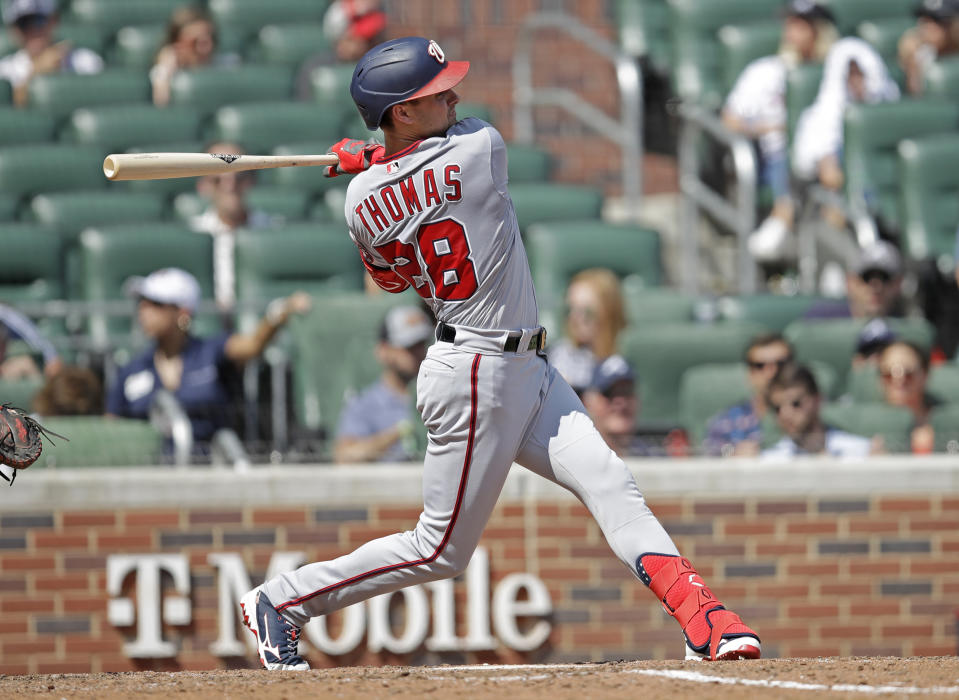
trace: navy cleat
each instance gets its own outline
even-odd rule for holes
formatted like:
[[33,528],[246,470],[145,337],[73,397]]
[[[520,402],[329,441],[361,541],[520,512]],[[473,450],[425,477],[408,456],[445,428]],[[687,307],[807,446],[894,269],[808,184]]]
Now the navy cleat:
[[300,628],[287,620],[275,609],[261,588],[257,587],[245,594],[241,599],[240,604],[243,622],[255,636],[259,658],[264,668],[268,670],[309,670],[310,666],[297,652],[300,633]]

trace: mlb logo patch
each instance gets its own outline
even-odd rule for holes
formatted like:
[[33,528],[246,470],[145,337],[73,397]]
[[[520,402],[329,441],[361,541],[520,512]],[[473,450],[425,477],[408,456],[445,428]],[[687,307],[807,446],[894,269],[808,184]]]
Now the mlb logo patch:
[[400,171],[400,162],[389,162],[386,169],[387,174],[391,174]]

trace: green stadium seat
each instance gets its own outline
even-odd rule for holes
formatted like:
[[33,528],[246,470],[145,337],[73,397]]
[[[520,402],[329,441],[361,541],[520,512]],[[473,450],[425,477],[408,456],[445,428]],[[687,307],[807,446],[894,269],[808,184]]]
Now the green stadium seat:
[[132,69],[148,70],[153,64],[157,53],[163,44],[166,33],[166,26],[162,23],[142,24],[121,27],[116,33],[113,46],[109,55],[111,64],[121,67]]
[[691,443],[695,448],[701,446],[705,437],[709,420],[714,416],[732,406],[750,399],[751,393],[746,366],[740,362],[720,364],[715,363],[693,366],[683,372],[681,379],[679,393],[679,409],[680,423],[687,432]]
[[485,122],[492,124],[494,123],[493,113],[489,106],[475,102],[461,102],[456,105],[457,118],[462,119],[470,117],[477,118]]
[[821,410],[823,421],[828,425],[858,435],[870,438],[877,435],[882,436],[885,450],[891,453],[910,453],[910,433],[915,421],[911,411],[905,408],[879,403],[824,403]]
[[258,31],[256,42],[245,57],[249,60],[269,64],[298,66],[311,56],[331,50],[331,43],[325,34],[321,23],[295,23],[293,24],[269,24]]
[[242,231],[236,237],[236,276],[239,302],[255,308],[257,314],[274,298],[302,290],[313,294],[319,304],[331,290],[346,291],[363,291],[363,268],[359,262],[355,246],[347,235],[333,236],[316,234],[313,226],[282,232]]
[[129,0],[70,0],[64,19],[71,22],[95,26],[108,33],[114,33],[122,27],[129,25],[156,24],[166,24],[174,10],[185,4],[182,0],[137,0],[133,3]]
[[0,222],[7,222],[15,220],[18,206],[18,198],[6,194],[0,193]]
[[930,394],[944,403],[959,403],[959,364],[954,362],[931,367],[927,388]]
[[[30,411],[33,399],[43,386],[45,381],[43,377],[27,377],[14,379],[0,378],[0,402],[10,404],[15,407]],[[49,445],[44,445],[44,454],[47,450]]]
[[[595,267],[609,268],[621,277],[636,276],[648,287],[658,286],[663,280],[661,243],[658,231],[636,226],[608,224],[598,220],[557,221],[530,226],[526,239],[527,252],[541,310],[545,312],[557,312],[562,305],[569,280],[580,270]],[[549,328],[552,333],[559,329]]]
[[959,404],[951,403],[934,408],[930,413],[929,421],[933,428],[935,436],[935,451],[940,452],[947,452],[954,455],[959,453]]
[[358,114],[357,110],[351,101],[349,88],[352,77],[353,65],[333,65],[331,66],[318,66],[310,71],[309,80],[314,100],[323,104],[332,109],[339,109],[344,116]]
[[149,141],[156,143],[167,141],[173,143],[196,139],[200,133],[201,117],[198,111],[188,107],[177,107],[157,108],[150,104],[132,104],[93,108],[82,108],[74,111],[61,131],[61,140],[99,146],[108,152],[121,152],[133,146]]
[[532,145],[513,143],[507,143],[508,174],[510,183],[521,183],[547,181],[551,179],[554,163],[552,155],[547,151]]
[[[816,361],[822,362],[832,367],[835,372],[838,386],[846,386],[857,339],[866,321],[858,319],[832,319],[824,320],[802,319],[790,323],[782,333],[794,346],[797,360],[807,364]],[[893,331],[900,337],[914,342],[928,349],[932,346],[934,332],[932,327],[926,319],[917,318],[897,319],[886,319]]]
[[134,103],[150,102],[150,84],[145,72],[120,69],[110,69],[94,75],[52,74],[37,76],[31,80],[28,89],[28,102],[30,109],[49,113],[60,119],[64,118],[77,108]]
[[931,258],[940,259],[945,267],[953,265],[954,246],[959,212],[959,201],[955,195],[959,188],[959,134],[949,134],[905,140],[899,144],[903,245],[908,256],[916,261]]
[[[323,175],[324,167],[294,167],[263,170],[258,173],[258,182],[303,191],[315,196],[334,188],[344,186],[344,177],[328,178]],[[325,154],[337,139],[330,140],[326,139],[321,140],[292,143],[287,142],[274,148],[272,152],[277,155]]]
[[95,416],[57,416],[43,418],[43,426],[70,439],[68,440],[53,438],[55,445],[45,445],[42,453],[35,466],[51,468],[150,466],[165,463],[162,434],[147,421],[143,420]]
[[742,321],[750,321],[762,324],[771,331],[782,332],[789,323],[801,318],[810,307],[822,299],[818,297],[801,295],[791,296],[767,294],[759,294],[750,296],[732,297],[725,297],[718,300],[717,307],[720,317],[725,320]]
[[762,326],[748,322],[740,323],[729,322],[714,324],[684,323],[657,325],[654,332],[644,328],[627,328],[620,340],[621,353],[630,361],[640,377],[639,391],[642,402],[640,424],[651,429],[668,429],[681,424],[679,397],[683,373],[690,368],[702,364],[740,362],[751,338],[764,330]]
[[924,95],[930,97],[936,97],[954,101],[959,100],[959,58],[943,58],[934,63],[924,77]]
[[289,325],[293,339],[293,397],[295,420],[301,428],[313,432],[325,430],[331,438],[336,428],[344,398],[348,391],[357,391],[375,380],[380,370],[375,357],[375,349],[381,320],[388,310],[398,305],[417,305],[420,297],[408,290],[402,294],[370,296],[361,293],[325,295],[307,316],[291,318]]
[[718,33],[720,52],[720,87],[723,94],[728,94],[738,77],[749,63],[756,59],[776,54],[781,40],[782,32],[782,22],[776,21],[742,25],[728,25],[721,28]]
[[292,141],[319,141],[331,144],[341,138],[340,131],[342,120],[339,114],[324,110],[309,102],[253,102],[246,104],[225,106],[219,109],[214,116],[210,134],[213,139],[238,142],[249,152],[268,152],[280,144]]
[[879,53],[889,66],[895,66],[898,62],[898,43],[903,33],[917,24],[912,14],[903,16],[872,19],[861,22],[857,28],[857,35],[866,41]]
[[782,4],[781,0],[726,0],[719,2],[712,0],[670,0],[669,4],[673,46],[673,68],[671,76],[675,92],[679,97],[715,107],[720,104],[722,97],[720,69],[720,53],[718,33],[722,26],[769,21],[777,18]]
[[846,382],[846,396],[855,403],[874,402],[881,402],[883,398],[878,369],[873,363],[859,367],[849,369]]
[[827,0],[826,4],[834,14],[838,28],[843,35],[850,35],[864,22],[872,20],[914,18],[914,11],[916,3],[912,0]]
[[806,64],[798,67],[788,72],[787,76],[786,97],[787,121],[787,131],[791,142],[795,134],[795,130],[802,112],[813,104],[818,93],[823,71],[823,64]]
[[632,277],[628,277],[623,280],[622,291],[626,308],[626,313],[629,325],[643,328],[662,323],[683,323],[695,321],[695,310],[699,300],[694,296],[666,287],[647,287],[642,281]]
[[10,303],[21,301],[44,301],[64,298],[63,242],[52,227],[26,223],[12,224],[2,223],[0,229],[3,253],[0,257],[0,300]]
[[0,81],[0,106],[10,105],[12,102],[12,88],[10,83],[6,81]]
[[670,26],[668,0],[617,0],[613,5],[620,46],[629,54],[638,58],[643,58],[653,70],[663,74],[670,72],[672,63],[672,48]]
[[263,27],[269,24],[321,23],[328,3],[320,0],[307,1],[301,0],[271,0],[267,2],[260,0],[209,0],[208,9],[218,27],[229,27],[243,36],[251,38]]
[[[309,207],[309,194],[298,190],[270,185],[255,185],[248,190],[247,201],[250,208],[278,217],[277,227],[287,220],[301,220],[306,218]],[[210,204],[196,192],[185,192],[176,196],[173,201],[173,209],[177,218],[186,222],[191,218],[202,214]]]
[[52,141],[55,131],[56,119],[50,114],[11,107],[0,107],[0,147]]
[[95,147],[57,144],[36,144],[27,146],[13,146],[0,149],[0,191],[8,195],[21,197],[43,192],[101,188],[108,182],[102,173],[103,152]]
[[91,226],[143,222],[167,218],[167,207],[164,198],[158,194],[105,189],[101,190],[54,193],[44,193],[37,195],[30,200],[27,212],[28,217],[42,224],[53,227],[70,241],[75,241],[83,229]]
[[[123,286],[128,278],[135,275],[145,275],[164,267],[179,267],[193,274],[200,284],[204,299],[212,299],[212,241],[210,236],[197,234],[181,225],[165,223],[139,223],[126,225],[97,227],[84,230],[80,236],[81,298],[88,302],[124,300]],[[94,348],[108,348],[113,335],[128,332],[131,326],[129,317],[110,317],[104,313],[93,313],[90,318],[89,335]]]
[[877,203],[877,214],[883,222],[896,228],[901,228],[902,219],[899,204],[900,181],[898,143],[904,139],[936,134],[954,132],[959,126],[959,102],[946,102],[934,99],[905,99],[900,101],[869,105],[851,105],[846,109],[844,121],[844,167],[847,196],[867,198]]
[[191,106],[210,115],[222,106],[250,102],[277,100],[286,100],[292,97],[293,71],[285,66],[248,64],[234,67],[209,67],[177,72],[171,80],[171,104]]
[[86,48],[102,56],[112,30],[95,25],[80,23],[62,22],[57,25],[55,36],[55,41],[68,41],[73,47]]
[[509,188],[521,231],[525,232],[530,225],[534,223],[595,219],[600,219],[603,198],[602,193],[596,188],[554,183],[516,183]]

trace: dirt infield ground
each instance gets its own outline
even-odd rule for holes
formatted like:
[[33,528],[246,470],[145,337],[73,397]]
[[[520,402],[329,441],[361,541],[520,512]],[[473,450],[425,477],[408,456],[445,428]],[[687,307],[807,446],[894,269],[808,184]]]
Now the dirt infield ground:
[[360,667],[315,670],[308,672],[223,671],[166,673],[158,672],[0,676],[0,698],[93,698],[110,700],[135,697],[290,699],[301,698],[369,699],[374,698],[455,698],[465,700],[507,697],[511,700],[621,699],[668,700],[691,697],[742,700],[746,698],[829,700],[841,698],[959,697],[959,657],[889,658],[865,657],[857,658],[789,659],[713,663],[659,661],[583,664],[504,666]]

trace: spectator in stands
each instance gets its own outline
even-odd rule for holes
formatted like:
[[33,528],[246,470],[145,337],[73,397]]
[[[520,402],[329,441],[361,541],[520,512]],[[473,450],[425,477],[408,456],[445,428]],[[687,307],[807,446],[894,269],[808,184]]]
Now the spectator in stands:
[[770,382],[777,372],[792,361],[794,354],[791,346],[780,334],[762,334],[751,339],[745,354],[748,373],[747,377],[752,394],[751,399],[730,407],[709,420],[704,446],[704,453],[715,456],[753,456],[759,454],[762,440],[762,421],[767,411],[766,392]]
[[855,371],[867,366],[877,366],[880,354],[898,337],[883,318],[874,318],[864,326],[857,340],[856,350],[852,360],[852,369]]
[[612,271],[602,268],[591,268],[577,273],[569,283],[566,295],[567,314],[564,337],[548,349],[550,361],[576,392],[581,395],[591,382],[598,363],[616,353],[619,334],[626,325],[623,297],[619,279]]
[[147,350],[120,369],[107,393],[106,410],[108,415],[146,419],[153,399],[158,390],[166,389],[179,401],[191,421],[194,440],[199,443],[208,442],[219,428],[232,427],[230,373],[261,354],[269,342],[291,315],[308,311],[311,305],[310,297],[303,292],[271,302],[265,317],[251,334],[222,333],[210,338],[201,338],[191,334],[191,325],[200,297],[199,284],[193,276],[179,268],[163,268],[144,277],[130,280],[129,291],[138,299],[137,316],[144,334],[153,341]]
[[310,79],[313,70],[320,66],[333,65],[339,63],[352,65],[371,48],[383,40],[386,23],[386,15],[382,8],[382,0],[334,0],[327,9],[323,18],[323,31],[332,46],[332,50],[317,53],[304,61],[297,76],[297,93],[300,99],[309,99],[313,97]]
[[769,408],[773,413],[785,437],[761,454],[765,458],[789,458],[799,455],[827,455],[835,457],[864,458],[873,452],[873,444],[870,439],[825,426],[820,416],[821,397],[813,374],[806,366],[789,364],[778,371],[769,384],[766,395]]
[[[0,379],[22,379],[44,375],[49,378],[55,376],[61,369],[63,364],[55,347],[28,317],[13,307],[0,303]],[[31,351],[31,354],[7,355],[7,344],[10,340],[22,340]],[[34,355],[42,358],[42,370],[34,359]]]
[[855,251],[847,268],[846,277],[847,299],[821,302],[812,306],[805,314],[805,318],[850,318],[865,319],[904,316],[904,301],[902,295],[903,269],[902,257],[897,249],[888,241],[879,241]]
[[[823,76],[815,102],[802,113],[797,124],[793,150],[793,163],[796,174],[803,180],[816,182],[829,191],[840,193],[844,182],[842,163],[843,135],[843,118],[847,105],[859,103],[871,104],[897,100],[900,95],[899,88],[890,75],[882,58],[868,43],[855,37],[847,37],[835,42],[825,60]],[[827,207],[823,217],[836,228],[845,226],[845,217],[838,207]]]
[[738,78],[724,105],[722,119],[727,128],[757,141],[759,146],[761,182],[770,188],[774,201],[772,211],[750,238],[750,250],[757,259],[764,260],[778,256],[788,237],[794,223],[795,205],[791,190],[787,150],[787,115],[785,101],[787,73],[801,64],[823,61],[832,43],[838,38],[833,16],[827,7],[813,0],[793,0],[786,5],[780,48],[777,54],[756,59],[747,66]]
[[[211,235],[213,239],[214,257],[214,297],[221,312],[228,314],[234,311],[236,300],[234,253],[236,232],[241,229],[263,229],[277,226],[282,223],[281,218],[251,207],[247,200],[247,195],[256,178],[255,172],[226,173],[198,178],[196,186],[198,194],[210,204],[202,214],[191,218],[188,223],[194,231]],[[243,148],[234,143],[223,142],[211,144],[207,149],[207,153],[244,154]]]
[[884,399],[887,404],[907,408],[914,414],[915,422],[910,435],[912,453],[931,453],[934,448],[934,430],[929,421],[930,412],[938,404],[937,400],[926,392],[930,363],[929,354],[915,344],[905,340],[896,340],[890,344],[880,353],[878,363],[880,380]]
[[334,458],[337,463],[388,461],[408,461],[418,457],[414,432],[414,422],[417,418],[409,389],[411,383],[416,379],[420,366],[426,355],[427,343],[434,333],[433,323],[424,311],[414,306],[400,306],[390,310],[383,319],[376,353],[383,370],[379,381],[365,389],[347,403],[340,418],[334,450]]
[[34,76],[60,72],[80,74],[92,74],[100,72],[104,66],[103,58],[89,49],[72,47],[69,41],[53,42],[57,21],[56,0],[3,0],[3,20],[20,48],[17,52],[0,59],[0,79],[8,81],[12,87],[14,104],[21,107],[28,103],[28,85]]
[[922,94],[925,78],[929,69],[940,57],[959,55],[959,0],[922,0],[916,9],[917,26],[904,34],[899,41],[898,50],[900,65],[905,73],[906,89],[910,94],[917,95]]
[[238,62],[238,56],[231,54],[217,54],[217,40],[216,29],[212,19],[205,10],[192,5],[178,8],[173,13],[168,24],[164,43],[157,54],[149,74],[152,90],[154,104],[161,107],[169,104],[172,78],[180,71],[211,65],[231,65]]
[[102,415],[104,408],[104,396],[100,379],[92,370],[82,367],[68,366],[49,379],[33,399],[32,410],[43,416]]
[[637,435],[637,427],[640,405],[636,392],[636,374],[627,360],[620,355],[612,355],[599,363],[589,386],[583,393],[584,405],[607,444],[621,457],[652,456],[664,456],[663,452],[654,450]]

